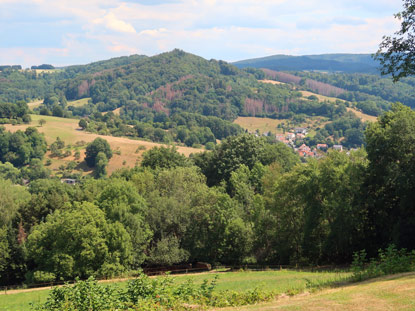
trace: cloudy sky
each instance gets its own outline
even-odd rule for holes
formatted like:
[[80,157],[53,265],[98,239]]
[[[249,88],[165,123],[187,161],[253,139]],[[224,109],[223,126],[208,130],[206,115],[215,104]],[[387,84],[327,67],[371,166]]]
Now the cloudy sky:
[[330,53],[374,53],[383,35],[392,33],[398,29],[399,23],[392,16],[402,9],[402,2],[398,0],[202,0],[20,0],[0,0],[0,64],[20,64],[26,67],[43,63],[58,65],[82,64],[118,56],[137,54],[153,55],[177,48],[205,57],[231,61],[277,54],[287,54],[296,55]]

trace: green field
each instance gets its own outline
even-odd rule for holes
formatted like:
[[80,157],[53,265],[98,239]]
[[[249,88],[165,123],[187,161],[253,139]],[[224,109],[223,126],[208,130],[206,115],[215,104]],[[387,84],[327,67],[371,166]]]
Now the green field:
[[295,310],[314,311],[319,311],[323,310],[332,311],[375,311],[392,310],[396,311],[415,310],[415,273],[407,273],[405,274],[395,275],[369,280],[365,282],[354,284],[332,289],[328,289],[309,295],[300,295],[292,297],[284,297],[272,302],[235,308],[225,308],[220,310],[227,311],[231,311],[242,310],[246,311],[273,310],[280,310],[291,311]]
[[73,101],[69,101],[67,104],[68,106],[79,107],[86,105],[91,98],[84,98],[77,100]]
[[[176,282],[181,283],[189,279],[193,280],[195,284],[201,284],[205,279],[212,280],[217,275],[219,275],[218,284],[215,291],[231,290],[238,291],[244,291],[256,288],[266,291],[273,291],[280,294],[288,294],[302,292],[306,290],[307,283],[312,282],[341,281],[348,277],[350,273],[320,272],[304,272],[296,271],[282,270],[280,271],[242,272],[224,272],[175,276],[171,276]],[[29,302],[41,302],[45,301],[49,291],[48,289],[34,291],[6,294],[0,294],[0,311],[23,311],[30,310]],[[126,286],[126,281],[112,284],[111,286]]]

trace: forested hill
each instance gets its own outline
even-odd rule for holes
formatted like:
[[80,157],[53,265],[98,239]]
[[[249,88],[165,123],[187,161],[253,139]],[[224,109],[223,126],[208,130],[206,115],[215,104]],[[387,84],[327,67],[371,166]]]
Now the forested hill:
[[241,70],[223,61],[209,60],[178,50],[151,57],[137,59],[136,61],[124,65],[106,66],[99,71],[95,67],[93,72],[86,70],[79,70],[79,74],[74,78],[57,81],[51,94],[60,100],[74,100],[87,97],[91,99],[91,103],[81,108],[72,110],[74,115],[85,116],[97,111],[102,112],[112,111],[118,108],[122,108],[120,112],[123,119],[136,120],[148,120],[155,113],[163,113],[167,115],[184,112],[196,113],[206,116],[213,116],[232,121],[238,116],[242,115],[259,116],[271,116],[287,110],[288,103],[294,111],[301,103],[300,94],[289,87],[284,85],[278,86],[265,85],[257,81],[265,75],[260,71],[249,71]]
[[321,55],[308,55],[300,56],[280,55],[237,61],[239,62],[232,63],[239,68],[253,67],[254,68],[265,68],[280,71],[322,71],[333,72],[358,73],[379,74],[379,65],[376,61],[372,59],[371,54],[323,54]]
[[[87,73],[92,74],[101,71],[132,63],[146,57],[141,55],[134,55],[130,56],[125,56],[102,61],[95,62],[85,65],[76,65],[60,68],[56,70],[37,71],[35,70],[22,70],[21,66],[0,66],[0,102],[8,102],[13,103],[22,100],[27,102],[39,98],[44,98],[49,94],[54,92],[55,86],[58,81],[75,78],[78,75]],[[34,68],[37,66],[31,66]]]

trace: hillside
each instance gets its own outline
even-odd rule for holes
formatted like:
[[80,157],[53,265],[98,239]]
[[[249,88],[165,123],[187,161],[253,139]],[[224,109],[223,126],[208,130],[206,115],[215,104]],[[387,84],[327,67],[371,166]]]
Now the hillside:
[[[376,116],[389,107],[390,103],[369,94],[365,97],[347,87],[339,86],[331,80],[324,82],[321,76],[308,76],[302,72],[289,73],[267,69],[259,70],[252,68],[242,70],[223,61],[210,60],[179,50],[174,50],[153,57],[135,56],[117,58],[90,64],[61,68],[58,72],[33,76],[39,85],[32,85],[28,77],[24,78],[30,72],[4,72],[7,77],[20,77],[27,85],[32,86],[32,97],[40,98],[29,105],[34,112],[41,115],[71,118],[85,118],[86,124],[85,131],[100,135],[145,139],[157,143],[174,143],[197,148],[209,144],[209,148],[229,136],[236,135],[253,126],[239,126],[234,120],[242,118],[271,118],[281,123],[278,132],[286,125],[309,127],[311,140],[304,142],[312,147],[319,143],[339,144],[343,142],[348,148],[362,145],[364,126],[354,114],[348,114],[346,107]],[[369,64],[370,60],[367,55],[320,55],[326,61],[356,62],[360,61]],[[10,79],[4,86],[11,96],[20,83]],[[353,143],[348,138],[351,127],[355,127]],[[333,128],[326,124],[334,122],[340,124]],[[275,82],[263,83],[264,78]]]
[[378,74],[378,63],[372,59],[371,54],[323,54],[321,55],[307,55],[301,56],[277,55],[260,58],[250,59],[234,62],[233,64],[239,68],[253,67],[254,68],[266,68],[279,71],[319,71],[332,72],[355,73],[359,73]]
[[[78,125],[78,120],[72,119],[44,116],[32,115],[32,123],[25,125],[5,125],[6,129],[13,132],[20,130],[24,130],[29,126],[37,126],[38,131],[45,134],[46,140],[49,146],[59,137],[65,142],[66,146],[65,150],[71,151],[71,155],[63,157],[52,157],[50,152],[46,153],[45,164],[49,159],[52,163],[48,166],[55,174],[59,172],[59,167],[63,165],[67,167],[72,160],[77,163],[75,170],[85,173],[91,173],[92,169],[86,167],[83,163],[86,145],[98,137],[104,138],[109,142],[111,149],[115,151],[114,155],[110,160],[108,164],[108,173],[110,174],[116,170],[122,168],[131,168],[140,163],[143,152],[154,147],[167,146],[143,140],[135,140],[126,138],[101,135],[81,131]],[[177,151],[187,156],[193,153],[197,153],[204,150],[200,149],[178,146]],[[39,127],[37,122],[43,118],[46,122],[43,126]],[[76,151],[80,152],[80,159],[75,159],[74,154]]]

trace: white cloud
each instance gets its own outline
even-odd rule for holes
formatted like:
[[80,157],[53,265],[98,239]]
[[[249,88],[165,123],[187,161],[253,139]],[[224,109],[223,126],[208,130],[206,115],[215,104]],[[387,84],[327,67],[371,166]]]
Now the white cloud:
[[132,33],[136,33],[136,32],[134,28],[131,24],[127,23],[124,21],[119,19],[115,16],[113,12],[111,12],[107,14],[102,18],[95,19],[93,22],[95,24],[102,24],[108,29],[113,30],[119,32]]
[[[0,0],[0,35],[3,39],[0,54],[2,62],[9,61],[15,63],[45,62],[58,64],[96,60],[133,53],[152,55],[176,48],[180,48],[208,58],[219,58],[227,60],[235,60],[279,53],[292,54],[309,54],[331,52],[375,52],[383,34],[392,34],[399,26],[392,16],[401,9],[400,1],[380,0],[220,0],[167,0],[163,1],[111,0]],[[21,46],[14,46],[15,42],[23,42],[27,27],[34,28],[47,25],[54,27],[64,19],[67,31],[54,32],[50,41],[61,43],[42,53],[41,49],[30,47],[24,51]],[[2,35],[2,29],[16,31],[15,36],[21,36],[22,40],[7,40],[8,36]]]

